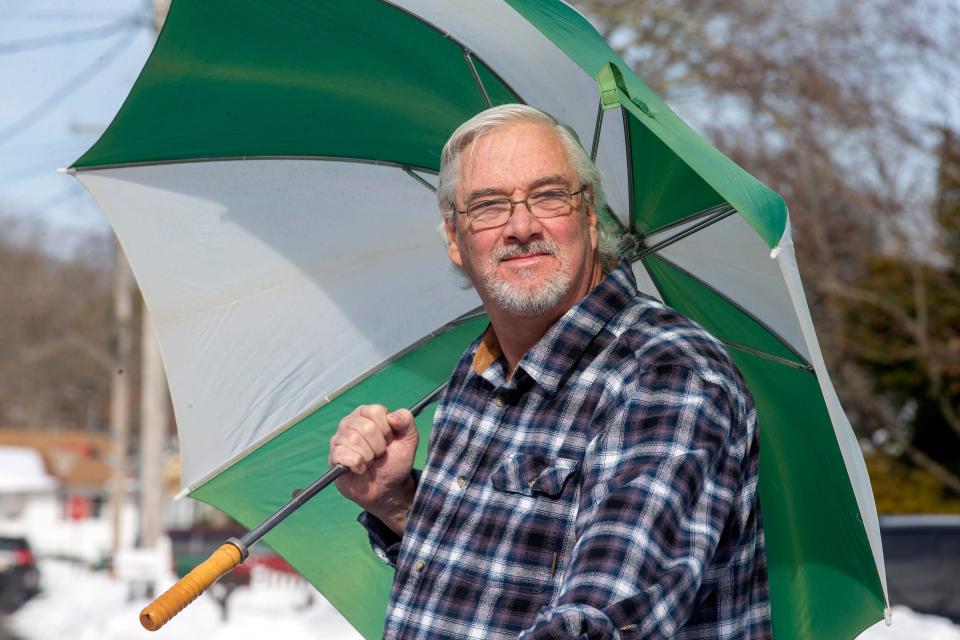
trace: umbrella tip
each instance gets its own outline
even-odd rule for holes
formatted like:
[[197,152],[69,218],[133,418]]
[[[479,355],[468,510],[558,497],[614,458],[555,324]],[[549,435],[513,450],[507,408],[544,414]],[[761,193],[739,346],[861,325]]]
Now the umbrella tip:
[[72,174],[76,172],[73,168],[61,167],[59,168],[55,171],[59,174]]
[[892,610],[889,606],[884,609],[884,620],[887,627],[892,627]]

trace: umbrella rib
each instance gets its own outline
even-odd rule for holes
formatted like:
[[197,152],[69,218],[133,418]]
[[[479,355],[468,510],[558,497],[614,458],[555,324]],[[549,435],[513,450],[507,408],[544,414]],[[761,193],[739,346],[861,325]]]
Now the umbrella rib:
[[412,168],[408,166],[404,166],[403,171],[420,183],[426,187],[431,191],[435,193],[437,190],[436,188],[421,176],[415,172]]
[[[610,206],[609,202],[605,203],[606,207],[607,218],[616,226],[619,240],[619,250],[624,253],[632,254],[633,248],[639,244],[639,240],[635,236],[633,227],[632,206],[633,196],[632,189],[628,189],[628,210],[627,214],[628,226],[624,225]],[[601,100],[598,105],[590,158],[595,163],[598,152],[604,112],[603,104]],[[632,166],[629,135],[624,140],[627,149],[628,179],[632,180]]]
[[728,217],[737,211],[727,203],[710,208],[686,218],[682,221],[663,228],[665,229],[674,228],[680,224],[700,219],[698,223],[689,227],[674,235],[666,238],[648,247],[641,247],[634,256],[631,256],[631,261],[642,259],[654,253],[710,226]]
[[631,261],[644,258],[656,252],[704,229],[732,215],[736,210],[731,207],[729,209],[720,211],[712,215],[674,235],[660,241],[653,245],[640,249]]
[[[379,0],[383,4],[389,6],[434,30],[444,38],[454,43],[466,52],[468,49],[465,44],[448,32],[426,19],[392,0]],[[498,81],[513,94],[518,102],[525,103],[518,92],[508,83],[490,66],[485,64],[488,72]],[[490,98],[487,98],[487,105],[491,106]],[[482,63],[482,58],[479,58]]]
[[424,396],[408,409],[416,417],[428,406],[437,400],[450,381],[448,377],[447,379],[430,392]]
[[485,307],[481,306],[467,312],[456,319],[453,324],[456,325],[462,324],[477,319],[486,315]]
[[[814,367],[785,340],[781,335],[762,320],[758,318],[739,304],[723,293],[669,259],[658,255],[657,258],[707,289],[726,303],[753,321],[774,338],[785,348],[793,354],[800,362],[791,364],[808,371],[815,372]],[[781,360],[790,361],[738,343],[729,342],[730,345],[746,351],[752,349],[759,355],[772,360]],[[663,289],[654,279],[658,290],[662,293]],[[718,339],[727,344],[726,340]],[[652,279],[654,274],[650,274]]]
[[595,125],[591,151],[590,157],[591,161],[595,163],[599,147],[600,136],[602,128],[604,110],[602,101],[599,102]]
[[[629,258],[632,263],[643,259],[732,215],[737,210],[725,202],[688,217],[682,221],[671,225],[666,228],[674,228],[678,224],[702,218],[699,222],[678,233],[648,247],[642,248]],[[798,368],[810,371],[814,371],[813,367],[775,330],[724,294],[662,255],[657,257],[710,290],[716,295],[758,324],[800,360],[802,364],[794,363],[787,359],[780,358],[752,348],[747,346],[721,340],[726,344],[744,351],[749,351],[759,356],[775,361],[791,364]]]
[[692,222],[715,214],[721,211],[725,211],[732,206],[726,202],[721,203],[709,207],[649,230],[643,235],[648,236],[664,233],[669,230],[686,225]]
[[794,362],[794,361],[767,353],[752,347],[731,341],[718,338],[724,345],[759,357],[780,364],[801,370],[813,372],[814,368],[812,365]]
[[488,108],[493,106],[492,102],[475,66],[472,56],[472,52],[465,47],[462,47],[464,56],[469,66],[475,82],[477,85]]
[[95,171],[144,167],[211,162],[260,161],[292,160],[297,161],[325,161],[374,165],[387,167],[406,168],[431,174],[437,174],[438,170],[406,163],[384,160],[335,156],[301,156],[297,155],[283,156],[262,155],[264,156],[245,156],[165,159],[122,163],[117,163],[67,168],[66,172],[72,174]]
[[634,215],[635,195],[632,186],[634,183],[634,172],[631,135],[627,110],[620,106],[620,111],[622,119],[622,126],[626,155],[628,184],[632,187],[627,189],[628,203],[628,209],[627,216],[630,232],[635,235],[637,234],[636,226],[634,220]]

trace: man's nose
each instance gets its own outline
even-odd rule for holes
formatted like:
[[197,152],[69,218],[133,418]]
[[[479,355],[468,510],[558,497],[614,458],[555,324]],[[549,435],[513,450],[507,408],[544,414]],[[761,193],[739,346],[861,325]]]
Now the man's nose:
[[538,239],[542,234],[543,229],[541,220],[532,214],[524,201],[514,205],[513,213],[504,228],[503,232],[506,237],[514,239],[519,242],[525,242],[532,239]]

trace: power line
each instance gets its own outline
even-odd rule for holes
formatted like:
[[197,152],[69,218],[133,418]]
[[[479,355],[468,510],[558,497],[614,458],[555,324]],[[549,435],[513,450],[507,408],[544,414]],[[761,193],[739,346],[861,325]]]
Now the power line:
[[137,30],[128,27],[127,37],[118,39],[107,51],[96,59],[89,65],[69,79],[42,102],[16,121],[0,130],[0,145],[4,144],[29,128],[50,111],[60,106],[62,101],[108,67],[110,63],[120,55],[134,40]]
[[98,27],[62,32],[54,34],[34,37],[10,42],[0,42],[0,54],[6,54],[19,53],[48,47],[65,45],[86,40],[105,38],[129,28],[149,25],[140,15],[135,13],[127,15],[111,23]]

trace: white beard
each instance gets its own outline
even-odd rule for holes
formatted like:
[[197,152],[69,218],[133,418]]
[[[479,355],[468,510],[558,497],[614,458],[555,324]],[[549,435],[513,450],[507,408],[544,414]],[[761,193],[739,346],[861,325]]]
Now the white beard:
[[[559,244],[546,240],[537,240],[521,245],[513,245],[496,250],[491,257],[490,261],[479,275],[480,282],[474,284],[479,288],[483,288],[497,304],[509,312],[517,315],[530,317],[540,315],[557,305],[569,291],[573,281],[567,260],[561,255]],[[504,259],[525,255],[531,253],[544,253],[552,255],[560,261],[560,268],[538,285],[530,287],[506,282],[497,274],[496,267]],[[519,278],[523,279],[531,275],[530,271],[523,269],[518,272]]]

